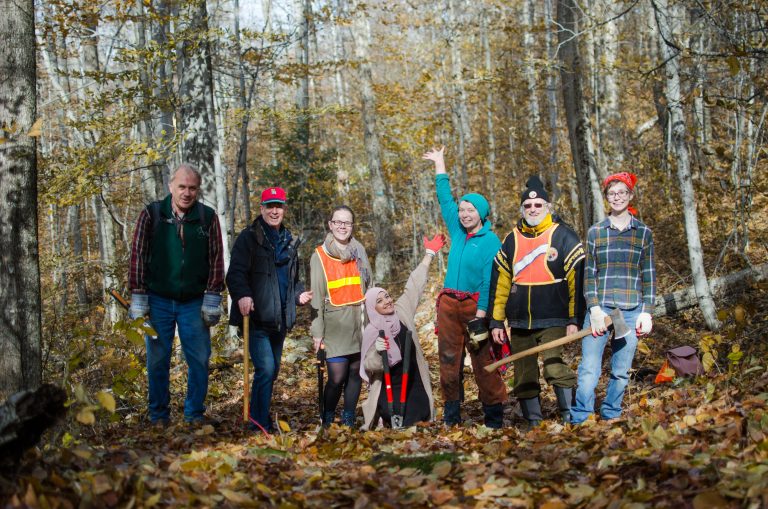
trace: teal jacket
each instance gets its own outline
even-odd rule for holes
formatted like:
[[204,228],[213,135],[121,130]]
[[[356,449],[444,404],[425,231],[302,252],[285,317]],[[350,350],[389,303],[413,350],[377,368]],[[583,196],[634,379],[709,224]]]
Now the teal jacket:
[[491,229],[490,221],[485,220],[481,230],[468,239],[466,231],[459,221],[458,206],[452,195],[449,178],[447,174],[438,174],[436,178],[436,184],[437,196],[443,218],[451,240],[451,244],[448,259],[447,270],[444,281],[444,287],[451,289],[473,293],[479,292],[478,309],[484,311],[488,309],[491,275],[494,258],[501,247],[501,243],[498,237]]

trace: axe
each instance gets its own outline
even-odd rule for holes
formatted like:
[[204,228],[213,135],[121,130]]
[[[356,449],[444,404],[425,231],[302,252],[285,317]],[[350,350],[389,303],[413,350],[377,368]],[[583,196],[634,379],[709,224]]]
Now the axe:
[[[483,368],[490,373],[499,367],[510,362],[560,346],[585,337],[592,333],[591,328],[585,328],[575,333],[568,335],[556,340],[531,348],[504,358]],[[605,320],[606,325],[608,329],[613,331],[613,335],[615,339],[623,338],[631,332],[629,328],[626,324],[621,310],[617,308],[611,311]]]

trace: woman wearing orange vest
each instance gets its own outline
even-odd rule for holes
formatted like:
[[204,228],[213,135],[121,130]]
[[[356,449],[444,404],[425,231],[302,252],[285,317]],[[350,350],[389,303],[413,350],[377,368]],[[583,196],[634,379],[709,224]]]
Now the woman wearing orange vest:
[[353,236],[354,214],[348,206],[339,206],[334,209],[328,224],[330,231],[321,245],[317,247],[310,260],[312,299],[311,304],[315,315],[310,328],[316,352],[322,343],[326,351],[328,371],[328,380],[325,388],[322,420],[324,425],[330,425],[335,417],[335,409],[344,390],[344,406],[342,414],[342,424],[353,427],[355,423],[355,411],[359,397],[362,383],[360,375],[360,353],[363,325],[363,304],[367,288],[372,286],[371,269],[364,247]]

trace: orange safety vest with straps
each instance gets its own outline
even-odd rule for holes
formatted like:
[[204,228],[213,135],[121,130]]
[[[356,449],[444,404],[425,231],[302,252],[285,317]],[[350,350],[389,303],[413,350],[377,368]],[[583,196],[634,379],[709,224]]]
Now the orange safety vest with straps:
[[518,229],[514,228],[515,240],[515,249],[512,270],[515,285],[537,285],[550,284],[557,281],[549,269],[547,262],[552,253],[551,243],[554,232],[559,224],[555,224],[542,234],[535,237],[527,237]]
[[330,303],[334,306],[340,306],[361,303],[365,298],[362,290],[360,274],[355,260],[351,260],[344,262],[329,255],[322,246],[318,246],[315,251],[318,255],[324,272]]

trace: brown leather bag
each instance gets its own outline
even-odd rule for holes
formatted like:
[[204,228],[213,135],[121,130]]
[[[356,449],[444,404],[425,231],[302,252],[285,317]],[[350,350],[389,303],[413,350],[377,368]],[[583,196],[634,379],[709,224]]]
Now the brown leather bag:
[[705,371],[696,351],[693,347],[685,345],[671,349],[666,352],[667,360],[668,364],[675,372],[678,377],[703,375]]

